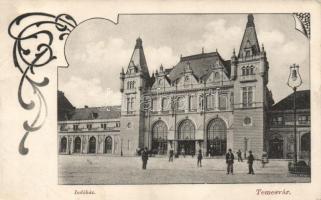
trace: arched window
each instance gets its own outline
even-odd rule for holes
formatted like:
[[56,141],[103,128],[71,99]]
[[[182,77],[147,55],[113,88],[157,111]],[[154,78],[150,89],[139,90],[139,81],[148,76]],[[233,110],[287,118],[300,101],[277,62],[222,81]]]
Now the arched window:
[[152,139],[155,140],[166,140],[167,138],[167,132],[168,132],[166,124],[162,121],[159,121],[155,123],[152,129]]
[[254,66],[251,66],[250,69],[250,74],[253,75],[254,75]]
[[96,153],[96,139],[93,135],[89,140],[89,149],[88,153]]
[[242,76],[245,76],[246,74],[246,70],[244,65],[242,68]]
[[62,153],[66,153],[67,147],[67,141],[66,137],[62,137],[61,139],[60,146],[60,152]]
[[177,100],[177,109],[180,110],[184,110],[185,108],[185,98],[183,97],[178,97]]
[[207,154],[209,154],[211,156],[220,155],[224,155],[226,152],[226,140],[227,130],[225,122],[221,119],[220,118],[216,118],[212,120],[211,120],[207,127]]
[[166,125],[163,121],[159,120],[153,125],[152,130],[152,149],[154,153],[162,154],[166,154],[167,150],[167,138],[168,130]]
[[109,135],[107,138],[106,136],[105,143],[105,153],[109,154],[112,153],[112,139]]
[[80,153],[81,151],[81,138],[80,137],[76,137],[74,143],[74,153]]
[[248,65],[246,68],[246,75],[249,75],[250,73],[250,69]]
[[169,102],[168,98],[163,98],[162,101],[162,111],[165,111],[169,109]]
[[225,122],[221,119],[220,118],[216,118],[211,121],[208,126],[208,132],[207,136],[208,140],[212,140],[216,138],[223,140],[226,140],[226,126]]
[[215,72],[214,77],[215,79],[219,78],[219,72]]
[[186,119],[185,121],[184,119],[184,121],[180,123],[178,131],[178,139],[183,140],[194,140],[195,138],[195,127],[191,120]]

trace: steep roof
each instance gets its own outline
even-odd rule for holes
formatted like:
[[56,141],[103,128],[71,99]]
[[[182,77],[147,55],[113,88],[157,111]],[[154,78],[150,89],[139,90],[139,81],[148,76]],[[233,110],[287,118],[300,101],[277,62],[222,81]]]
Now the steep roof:
[[[310,109],[310,90],[302,90],[296,92],[296,109]],[[277,103],[272,106],[272,110],[275,111],[293,110],[293,97],[294,93],[292,93]]]
[[71,114],[69,120],[73,121],[74,120],[83,120],[102,119],[119,119],[121,114],[121,107],[119,106],[105,106],[101,107],[93,107],[77,108],[69,114]]
[[218,52],[212,52],[210,53],[204,53],[183,57],[182,57],[180,61],[169,73],[169,80],[174,81],[181,77],[184,73],[184,69],[185,69],[187,65],[189,65],[195,77],[199,80],[213,70],[212,69],[211,65],[212,66],[219,60],[222,62],[227,73],[228,78],[230,75],[230,61],[226,61],[222,59]]
[[241,52],[244,52],[244,49],[248,49],[248,48],[252,49],[253,55],[258,55],[260,52],[260,50],[256,32],[254,21],[254,18],[252,14],[248,14],[248,19],[245,31],[243,37],[240,47],[239,52],[239,57],[241,57]]
[[149,71],[147,65],[146,59],[145,57],[143,48],[142,44],[142,40],[143,39],[139,38],[136,40],[136,44],[133,52],[129,63],[128,68],[133,67],[137,68],[138,71],[142,71],[145,76],[148,77],[149,77]]
[[75,109],[75,108],[65,96],[63,92],[62,91],[58,91],[57,95],[58,111],[58,120],[60,121],[65,119],[69,112]]

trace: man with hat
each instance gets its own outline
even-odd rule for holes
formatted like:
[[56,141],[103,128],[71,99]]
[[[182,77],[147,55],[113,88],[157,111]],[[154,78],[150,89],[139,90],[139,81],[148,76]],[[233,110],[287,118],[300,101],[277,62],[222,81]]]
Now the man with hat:
[[253,157],[252,151],[249,151],[250,156],[249,154],[248,159],[249,173],[247,174],[250,174],[254,175],[253,165],[254,159],[254,155]]
[[234,156],[231,149],[229,149],[227,154],[226,155],[227,171],[227,175],[228,173],[229,175],[230,171],[233,176],[233,170]]

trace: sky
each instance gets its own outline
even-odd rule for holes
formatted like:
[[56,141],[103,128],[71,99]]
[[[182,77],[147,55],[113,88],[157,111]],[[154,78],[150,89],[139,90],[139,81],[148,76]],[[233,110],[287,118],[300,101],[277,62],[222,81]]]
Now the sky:
[[[79,24],[68,37],[65,47],[65,55],[70,67],[58,70],[58,89],[64,92],[66,96],[75,107],[94,106],[120,105],[121,99],[119,75],[122,67],[126,70],[138,36],[142,38],[145,55],[150,74],[160,67],[161,63],[166,68],[170,68],[178,63],[180,55],[186,56],[201,53],[203,47],[205,53],[217,50],[226,61],[230,59],[234,48],[238,54],[247,20],[247,14],[219,14],[177,15],[120,15],[117,24],[103,18],[90,19]],[[309,68],[309,40],[300,32],[295,29],[295,23],[291,14],[254,14],[254,21],[260,46],[263,42],[266,52],[270,67],[268,88],[272,91],[274,101],[278,102],[293,91],[286,84],[289,74],[289,66],[295,63],[300,66],[300,73],[303,83],[299,90],[310,89]]]

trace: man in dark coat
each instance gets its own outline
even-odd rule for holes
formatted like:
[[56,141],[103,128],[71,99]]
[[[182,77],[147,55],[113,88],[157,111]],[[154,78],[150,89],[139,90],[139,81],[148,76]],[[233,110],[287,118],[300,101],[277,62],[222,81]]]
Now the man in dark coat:
[[233,168],[234,158],[234,154],[233,154],[231,149],[229,149],[227,154],[226,155],[227,170],[227,174],[231,173],[233,176]]
[[249,173],[247,174],[250,174],[254,175],[253,165],[254,159],[254,155],[253,157],[252,151],[249,151],[250,156],[249,154],[248,159]]
[[243,162],[242,155],[242,153],[240,149],[239,149],[237,153],[238,158],[238,162],[241,162],[239,161]]
[[171,148],[169,152],[169,162],[173,162],[174,152],[175,151]]
[[203,158],[202,152],[200,148],[198,153],[197,160],[197,167],[202,167],[202,162],[201,162]]
[[144,149],[144,151],[143,149],[141,156],[142,154],[142,159],[143,163],[142,168],[143,170],[147,170],[146,169],[148,158],[148,151],[146,146]]

